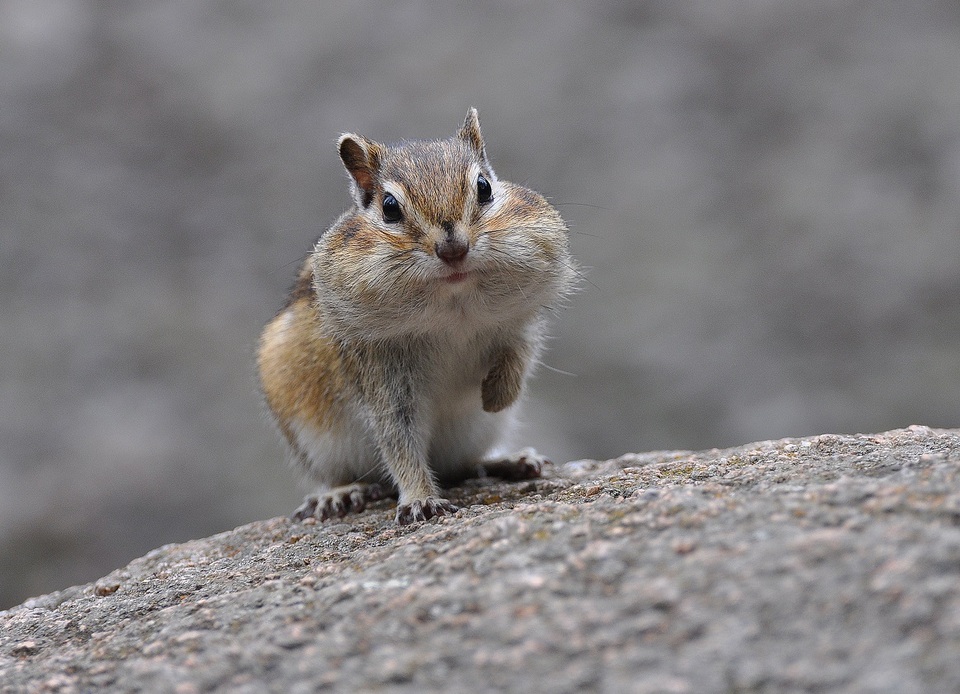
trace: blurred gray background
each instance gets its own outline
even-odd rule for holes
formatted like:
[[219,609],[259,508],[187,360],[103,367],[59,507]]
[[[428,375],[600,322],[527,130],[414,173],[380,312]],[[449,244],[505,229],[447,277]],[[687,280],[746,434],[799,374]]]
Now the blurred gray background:
[[539,189],[557,205],[573,229],[572,244],[589,280],[554,325],[554,342],[528,402],[523,442],[535,445],[559,461],[652,449],[721,447],[761,439],[829,432],[874,431],[913,424],[960,425],[960,5],[956,1],[862,2],[847,0],[492,2],[145,1],[1,0],[0,22],[0,609],[35,594],[95,578],[151,548],[291,511],[301,498],[277,437],[262,416],[252,362],[258,331],[280,306],[302,254],[350,200],[334,139],[347,129],[381,140],[448,136],[458,127],[469,105],[478,106],[490,156],[500,176]]

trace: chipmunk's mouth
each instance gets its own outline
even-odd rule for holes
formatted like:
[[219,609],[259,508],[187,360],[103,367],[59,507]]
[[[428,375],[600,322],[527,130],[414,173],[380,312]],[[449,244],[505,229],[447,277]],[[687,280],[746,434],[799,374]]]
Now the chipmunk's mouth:
[[470,278],[473,274],[471,271],[462,271],[458,272],[453,272],[442,277],[442,279],[445,283],[454,284],[463,282]]

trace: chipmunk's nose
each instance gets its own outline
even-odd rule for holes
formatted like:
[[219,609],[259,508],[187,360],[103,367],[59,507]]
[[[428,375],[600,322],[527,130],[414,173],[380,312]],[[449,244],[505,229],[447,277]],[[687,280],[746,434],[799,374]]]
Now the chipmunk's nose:
[[457,229],[453,222],[444,222],[440,225],[444,231],[444,235],[442,239],[435,244],[435,251],[437,256],[444,262],[449,265],[455,265],[463,261],[469,250],[469,241],[464,233]]

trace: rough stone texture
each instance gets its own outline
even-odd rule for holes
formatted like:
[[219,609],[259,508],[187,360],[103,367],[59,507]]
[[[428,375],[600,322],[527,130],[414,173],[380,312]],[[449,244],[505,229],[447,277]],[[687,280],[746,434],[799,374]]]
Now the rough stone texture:
[[516,485],[483,480],[452,490],[450,497],[465,507],[458,515],[408,527],[396,527],[387,501],[346,522],[297,524],[283,518],[257,522],[209,538],[157,549],[95,583],[40,597],[0,614],[0,679],[6,691],[317,691],[412,691],[809,692],[960,692],[960,431],[913,427],[877,435],[825,436],[758,443],[726,450],[632,454],[604,462],[577,461],[549,469],[544,479]]

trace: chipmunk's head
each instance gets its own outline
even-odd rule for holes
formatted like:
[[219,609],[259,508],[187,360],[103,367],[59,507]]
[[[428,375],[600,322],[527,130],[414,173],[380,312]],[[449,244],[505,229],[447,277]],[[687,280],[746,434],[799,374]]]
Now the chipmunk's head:
[[447,140],[423,142],[408,142],[387,146],[353,134],[344,134],[339,140],[339,154],[352,180],[352,193],[361,214],[369,225],[383,233],[385,239],[395,238],[399,246],[406,247],[412,242],[450,268],[458,268],[466,261],[476,234],[472,232],[481,218],[495,207],[499,183],[487,157],[476,110],[471,108],[455,137]]
[[[355,134],[343,134],[338,141],[339,154],[350,176],[355,207],[321,237],[313,259],[318,296],[333,295],[340,306],[345,298],[368,311],[373,303],[393,311],[392,316],[429,313],[454,298],[460,307],[484,308],[492,315],[495,302],[504,307],[538,300],[532,285],[546,285],[554,295],[568,282],[566,228],[558,214],[541,196],[527,189],[498,179],[488,160],[476,110],[471,108],[458,131],[451,139],[380,144]],[[422,315],[411,320],[424,323]]]

